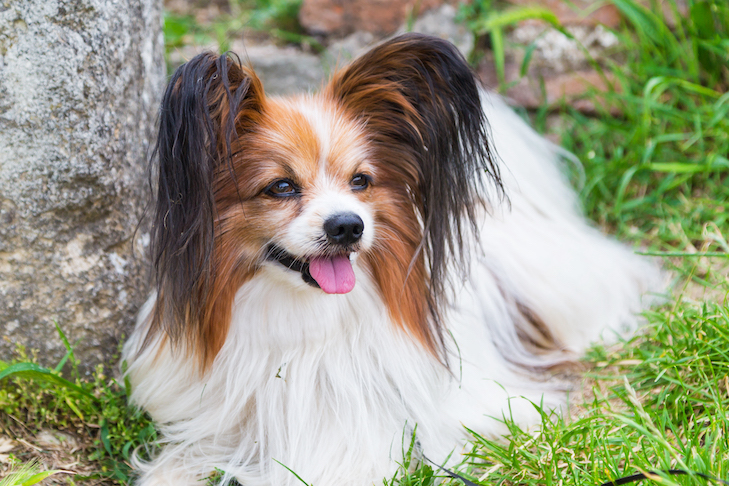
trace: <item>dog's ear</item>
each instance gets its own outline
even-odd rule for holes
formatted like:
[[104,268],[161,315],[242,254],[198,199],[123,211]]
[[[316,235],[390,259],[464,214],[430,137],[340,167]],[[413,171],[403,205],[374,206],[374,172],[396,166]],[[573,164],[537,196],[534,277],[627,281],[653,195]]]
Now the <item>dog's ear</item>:
[[151,244],[158,296],[150,337],[162,325],[173,340],[187,333],[194,343],[204,331],[202,321],[210,282],[215,220],[214,182],[216,173],[221,170],[231,170],[231,146],[237,137],[250,128],[261,111],[263,92],[261,84],[252,71],[227,55],[219,56],[204,52],[178,68],[172,76],[164,95],[159,115],[159,131],[151,177],[157,190]]
[[326,92],[364,122],[365,130],[379,150],[377,157],[394,179],[404,183],[420,216],[424,229],[422,247],[425,251],[430,268],[431,289],[436,299],[442,292],[447,261],[453,256],[461,257],[465,224],[475,227],[475,210],[483,196],[483,182],[490,178],[497,190],[501,190],[498,172],[490,151],[486,122],[481,105],[479,82],[467,62],[453,45],[441,39],[417,34],[406,34],[381,44],[335,75],[326,88]]

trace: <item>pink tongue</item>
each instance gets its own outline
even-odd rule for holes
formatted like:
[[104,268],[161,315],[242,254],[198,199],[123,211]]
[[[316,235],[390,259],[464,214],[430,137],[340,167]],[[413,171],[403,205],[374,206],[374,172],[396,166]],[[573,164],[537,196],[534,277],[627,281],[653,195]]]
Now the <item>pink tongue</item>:
[[341,255],[333,257],[322,257],[312,258],[309,263],[309,271],[311,275],[316,281],[324,292],[331,294],[342,294],[350,292],[354,288],[355,282],[355,277],[349,257],[345,255]]

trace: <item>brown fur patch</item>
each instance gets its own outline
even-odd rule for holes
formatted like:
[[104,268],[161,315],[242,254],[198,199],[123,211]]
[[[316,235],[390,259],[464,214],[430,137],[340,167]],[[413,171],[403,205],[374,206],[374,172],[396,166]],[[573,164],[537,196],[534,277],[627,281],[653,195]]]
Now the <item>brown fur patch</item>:
[[391,317],[404,331],[427,349],[437,354],[438,343],[430,328],[427,277],[423,254],[419,247],[422,237],[421,229],[412,205],[407,196],[397,193],[397,189],[387,182],[387,174],[382,174],[382,184],[373,190],[376,210],[375,214],[378,236],[373,249],[362,256],[377,284]]

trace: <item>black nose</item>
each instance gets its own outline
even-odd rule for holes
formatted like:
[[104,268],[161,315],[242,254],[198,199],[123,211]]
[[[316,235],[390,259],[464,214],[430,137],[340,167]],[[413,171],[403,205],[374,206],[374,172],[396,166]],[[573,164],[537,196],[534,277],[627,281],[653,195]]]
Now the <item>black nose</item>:
[[363,232],[364,224],[361,218],[357,214],[350,212],[345,213],[339,213],[330,217],[325,221],[323,226],[329,240],[334,243],[347,246],[359,241]]

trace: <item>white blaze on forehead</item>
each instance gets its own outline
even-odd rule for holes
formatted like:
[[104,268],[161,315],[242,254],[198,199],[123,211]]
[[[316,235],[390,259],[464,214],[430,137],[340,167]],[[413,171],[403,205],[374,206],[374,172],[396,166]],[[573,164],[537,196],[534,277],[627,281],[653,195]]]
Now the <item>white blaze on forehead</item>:
[[331,103],[310,96],[300,98],[295,101],[294,106],[304,117],[312,128],[319,142],[319,157],[317,161],[319,172],[319,180],[323,182],[327,179],[328,167],[332,163],[352,164],[353,167],[367,160],[369,155],[366,145],[363,126],[346,117],[339,108]]

